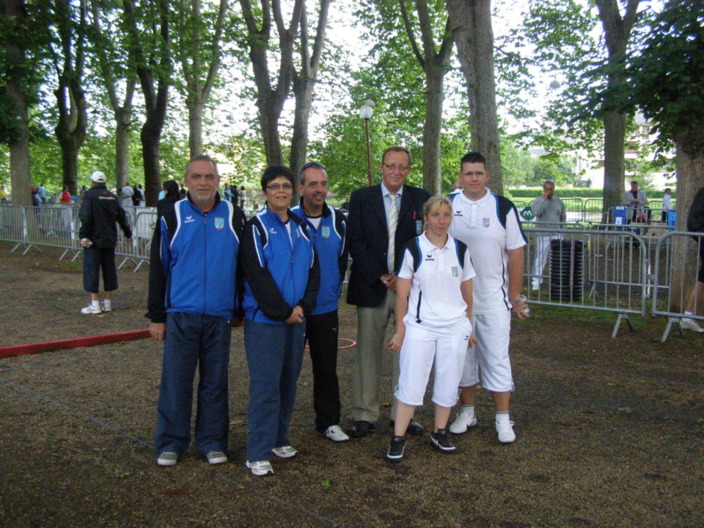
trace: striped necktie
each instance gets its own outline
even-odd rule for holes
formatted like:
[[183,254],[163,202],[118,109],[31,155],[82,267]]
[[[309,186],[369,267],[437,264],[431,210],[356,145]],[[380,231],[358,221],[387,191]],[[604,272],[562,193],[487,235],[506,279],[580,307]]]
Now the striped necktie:
[[391,200],[388,222],[388,234],[389,240],[387,258],[388,267],[390,273],[394,273],[395,267],[395,235],[397,227],[398,217],[398,206],[397,202],[398,196],[396,193],[389,193],[389,197]]

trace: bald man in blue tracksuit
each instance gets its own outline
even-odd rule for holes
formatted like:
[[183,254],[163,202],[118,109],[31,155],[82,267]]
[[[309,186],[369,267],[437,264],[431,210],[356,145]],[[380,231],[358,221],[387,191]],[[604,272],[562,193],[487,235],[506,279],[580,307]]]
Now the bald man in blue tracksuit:
[[238,207],[221,199],[217,192],[219,177],[215,163],[207,156],[196,156],[188,165],[185,182],[189,190],[187,198],[170,205],[165,211],[154,234],[151,251],[148,304],[151,336],[164,344],[163,364],[158,406],[158,423],[155,439],[159,466],[173,466],[189,446],[193,387],[196,368],[199,368],[198,400],[195,433],[196,447],[211,465],[227,462],[227,442],[229,426],[228,397],[228,369],[230,349],[231,319],[238,308],[237,267],[241,233],[244,223],[244,215]]

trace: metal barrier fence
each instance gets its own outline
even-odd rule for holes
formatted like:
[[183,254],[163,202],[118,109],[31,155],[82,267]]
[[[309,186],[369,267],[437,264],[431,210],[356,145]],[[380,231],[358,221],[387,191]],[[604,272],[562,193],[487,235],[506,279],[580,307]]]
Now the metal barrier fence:
[[[23,255],[32,249],[42,252],[40,247],[55,247],[64,250],[58,260],[72,254],[71,262],[82,255],[82,248],[78,239],[80,227],[79,207],[76,203],[71,205],[51,205],[35,207],[0,205],[0,239],[16,243],[10,253],[14,252],[19,248],[23,248]],[[124,258],[117,268],[121,268],[130,261],[135,267],[134,272],[149,260],[149,249],[154,226],[157,217],[155,208],[141,207],[125,207],[128,221],[133,230],[133,237],[130,244],[118,228],[118,241],[116,247],[116,255]]]
[[[685,310],[693,311],[704,299],[704,284],[698,282],[698,278],[704,274],[702,267],[704,263],[704,233],[667,232],[658,238],[653,250],[653,259],[654,263],[653,278],[652,315],[667,317],[668,321],[661,340],[663,342],[667,340],[674,324],[681,323],[683,318],[704,321],[704,316],[688,315],[683,314]],[[678,325],[679,331],[682,336],[682,327]]]
[[[617,336],[621,322],[625,320],[632,329],[630,315],[645,316],[649,308],[653,315],[667,317],[668,321],[662,340],[666,340],[673,324],[685,317],[683,311],[703,262],[696,256],[704,251],[704,234],[675,232],[663,224],[601,224],[597,226],[575,222],[566,224],[537,224],[526,222],[522,224],[528,241],[525,251],[525,279],[530,303],[605,311],[618,315],[611,337]],[[16,243],[11,252],[23,246],[25,254],[33,247],[40,251],[41,246],[64,248],[61,258],[72,252],[74,260],[82,254],[78,238],[80,224],[77,207],[66,206],[42,207],[0,206],[0,239]],[[149,260],[151,241],[157,218],[154,208],[127,207],[126,211],[133,231],[131,244],[119,233],[116,254],[124,258],[118,268],[132,262],[136,271]],[[704,298],[704,286],[700,290],[695,289],[694,306]],[[687,245],[691,246],[684,260],[675,261],[683,256],[681,248]],[[695,320],[704,321],[704,315],[687,315]],[[696,247],[688,237],[697,238]],[[686,276],[693,284],[684,284]]]
[[629,230],[618,230],[611,226],[603,226],[605,229],[529,228],[524,230],[529,241],[525,252],[527,284],[529,303],[563,306],[613,312],[619,315],[611,337],[615,337],[622,321],[626,320],[631,327],[629,315],[645,315],[648,292],[648,249],[641,236]]

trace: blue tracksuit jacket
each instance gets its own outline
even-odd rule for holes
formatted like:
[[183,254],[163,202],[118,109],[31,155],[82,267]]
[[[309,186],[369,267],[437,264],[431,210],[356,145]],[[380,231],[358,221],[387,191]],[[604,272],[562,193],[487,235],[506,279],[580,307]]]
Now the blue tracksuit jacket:
[[311,314],[314,307],[319,288],[320,278],[318,260],[306,225],[299,217],[288,211],[290,236],[287,228],[278,215],[266,206],[247,222],[243,232],[240,256],[240,264],[244,278],[243,303],[246,319],[250,321],[277,324],[282,324],[291,314],[295,305],[300,305],[306,315]]
[[342,291],[342,285],[347,267],[348,251],[346,240],[347,223],[343,213],[324,204],[320,223],[317,229],[308,220],[303,210],[302,203],[291,210],[306,223],[317,253],[320,266],[320,286],[315,307],[311,314],[316,315],[332,312],[338,308],[338,301]]

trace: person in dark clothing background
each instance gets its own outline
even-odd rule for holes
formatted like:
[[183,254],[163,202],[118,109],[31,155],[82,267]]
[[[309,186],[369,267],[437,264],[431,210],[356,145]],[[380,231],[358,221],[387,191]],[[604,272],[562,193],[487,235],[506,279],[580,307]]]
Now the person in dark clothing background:
[[[124,210],[120,205],[118,197],[107,189],[105,174],[100,171],[96,171],[91,174],[92,188],[85,192],[79,213],[81,224],[79,235],[81,244],[84,249],[83,278],[85,291],[91,294],[91,303],[80,311],[84,314],[98,314],[112,311],[111,301],[112,292],[118,288],[117,273],[115,263],[115,249],[117,242],[117,223],[119,224],[126,238],[131,242],[132,232]],[[99,277],[100,267],[103,271],[104,299],[101,306],[99,295]]]

